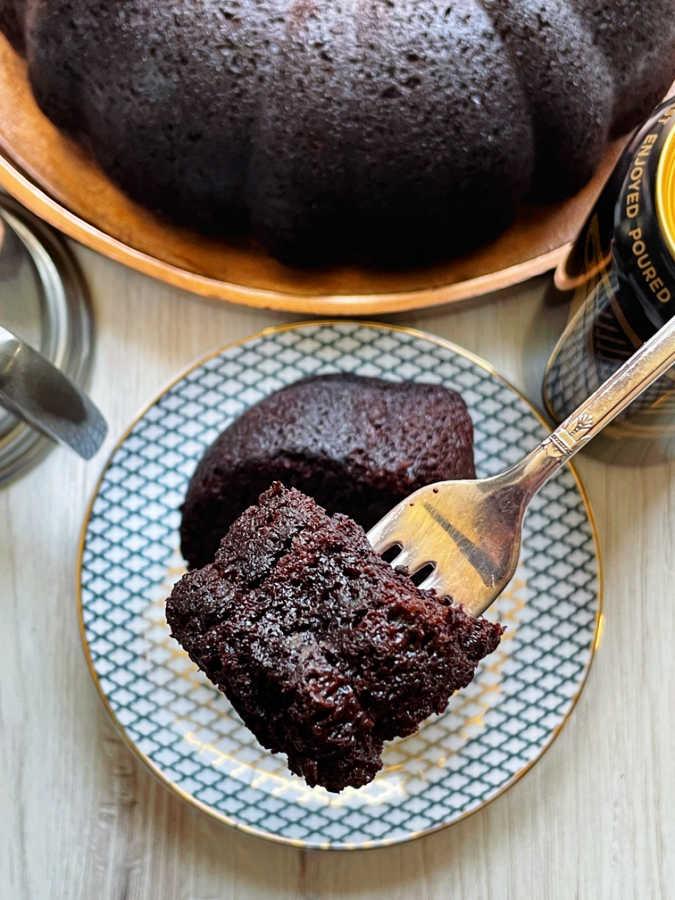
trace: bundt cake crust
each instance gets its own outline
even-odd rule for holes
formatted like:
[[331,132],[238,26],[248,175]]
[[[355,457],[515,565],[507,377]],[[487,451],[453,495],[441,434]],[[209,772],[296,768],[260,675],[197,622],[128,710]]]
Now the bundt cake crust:
[[192,568],[210,562],[229,525],[276,479],[306,492],[331,512],[343,512],[368,529],[401,499],[425,484],[448,479],[474,477],[473,448],[473,425],[461,395],[440,385],[405,382],[398,383],[344,373],[305,378],[270,395],[235,420],[205,452],[190,481],[182,511],[181,550]]

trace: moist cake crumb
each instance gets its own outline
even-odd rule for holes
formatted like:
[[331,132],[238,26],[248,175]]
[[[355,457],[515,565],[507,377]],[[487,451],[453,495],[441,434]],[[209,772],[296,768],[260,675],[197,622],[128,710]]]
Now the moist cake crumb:
[[223,691],[264,748],[287,755],[289,768],[312,785],[321,785],[332,792],[369,783],[381,767],[383,741],[412,733],[427,716],[444,711],[451,693],[472,681],[478,661],[496,648],[503,630],[500,625],[468,615],[448,598],[417,588],[403,570],[397,571],[374,553],[362,528],[341,513],[330,516],[311,498],[276,481],[228,530],[212,562],[185,575],[173,589],[165,611],[173,635],[207,676]]

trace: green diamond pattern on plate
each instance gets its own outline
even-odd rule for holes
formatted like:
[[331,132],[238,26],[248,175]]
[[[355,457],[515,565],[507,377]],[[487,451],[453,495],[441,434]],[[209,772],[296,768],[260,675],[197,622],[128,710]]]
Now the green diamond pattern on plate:
[[535,499],[526,519],[521,561],[512,583],[489,614],[508,625],[501,647],[483,663],[474,682],[453,698],[446,713],[427,722],[417,734],[387,746],[384,769],[368,787],[332,795],[320,788],[311,789],[285,768],[284,759],[261,748],[225,699],[205,678],[170,637],[164,617],[164,600],[184,566],[178,552],[179,509],[189,477],[206,446],[238,415],[265,395],[306,375],[340,370],[395,380],[437,381],[462,392],[474,421],[476,464],[479,476],[495,474],[524,455],[542,437],[542,427],[529,405],[499,378],[457,350],[414,333],[355,323],[316,324],[266,333],[225,350],[197,366],[166,391],[135,424],[112,457],[99,486],[87,526],[81,574],[81,604],[86,646],[102,692],[122,729],[160,777],[230,823],[267,836],[310,846],[346,847],[395,843],[450,823],[485,804],[536,760],[554,737],[578,695],[591,660],[599,602],[598,567],[594,538],[585,502],[570,470],[562,471]]

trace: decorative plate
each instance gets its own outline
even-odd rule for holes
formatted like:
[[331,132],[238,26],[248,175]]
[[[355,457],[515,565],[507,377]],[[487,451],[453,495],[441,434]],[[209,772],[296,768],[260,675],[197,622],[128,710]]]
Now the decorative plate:
[[478,810],[513,784],[536,762],[558,734],[578,698],[591,662],[600,612],[600,571],[591,513],[578,478],[572,469],[562,471],[535,497],[525,522],[522,557],[513,581],[489,613],[508,627],[499,649],[482,664],[472,685],[455,695],[445,713],[426,722],[416,734],[386,746],[383,771],[367,787],[333,796],[320,787],[312,789],[285,768],[285,758],[262,749],[225,699],[195,667],[167,631],[163,602],[184,569],[178,548],[179,509],[190,476],[203,451],[226,425],[265,395],[308,374],[345,371],[395,380],[437,381],[459,390],[468,404],[475,427],[476,466],[480,476],[493,475],[522,457],[542,437],[542,420],[526,400],[484,362],[453,345],[419,332],[354,322],[318,322],[268,330],[203,359],[164,391],[133,424],[112,454],[96,489],[82,534],[80,607],[82,638],[91,672],[105,704],[133,751],[176,793],[216,818],[254,834],[302,847],[347,849],[390,845],[445,827]]

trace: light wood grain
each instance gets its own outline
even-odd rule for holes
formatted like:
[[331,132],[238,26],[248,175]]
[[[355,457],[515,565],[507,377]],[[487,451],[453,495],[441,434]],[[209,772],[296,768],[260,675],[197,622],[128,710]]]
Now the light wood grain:
[[[329,854],[301,852],[244,836],[189,808],[152,779],[116,736],[91,683],[80,647],[75,608],[76,543],[88,497],[107,452],[88,465],[59,448],[28,476],[0,492],[0,810],[0,898],[47,898],[243,900],[262,898],[435,898],[562,898],[667,898],[675,881],[674,819],[675,783],[674,543],[675,539],[675,464],[623,469],[582,457],[579,467],[597,517],[606,573],[604,637],[585,690],[563,734],[530,774],[491,806],[455,827],[409,845],[368,852]],[[94,294],[99,338],[91,392],[111,423],[108,450],[136,411],[182,367],[211,348],[292,317],[245,308],[204,303],[83,250],[77,250]],[[487,358],[536,401],[544,361],[564,314],[542,303],[549,280],[541,279],[470,308],[400,316],[395,319],[452,339]]]

